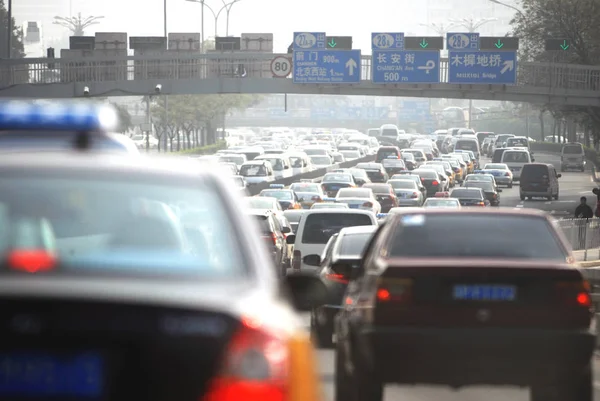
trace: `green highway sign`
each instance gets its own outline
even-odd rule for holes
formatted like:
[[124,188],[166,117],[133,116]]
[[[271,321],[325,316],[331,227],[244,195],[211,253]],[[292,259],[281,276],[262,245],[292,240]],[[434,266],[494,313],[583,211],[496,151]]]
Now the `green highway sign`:
[[404,50],[426,50],[428,51],[443,50],[443,37],[412,37],[404,36]]
[[351,36],[326,36],[326,45],[327,49],[346,50],[352,50],[353,41]]
[[515,37],[485,37],[481,36],[480,39],[480,51],[513,51],[518,50],[519,46],[519,38]]
[[561,38],[557,38],[559,39],[546,39],[545,42],[545,50],[548,51],[567,51],[571,49],[571,44],[569,39]]

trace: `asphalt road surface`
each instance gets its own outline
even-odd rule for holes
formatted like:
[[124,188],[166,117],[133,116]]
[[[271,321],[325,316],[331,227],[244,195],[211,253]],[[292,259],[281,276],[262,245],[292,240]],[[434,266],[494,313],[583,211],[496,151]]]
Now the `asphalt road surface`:
[[[389,385],[385,388],[384,401],[525,401],[529,400],[528,389],[515,387],[472,387],[459,390],[453,390],[445,387],[423,386],[403,386]],[[538,208],[551,213],[558,218],[571,216],[581,196],[587,196],[590,204],[595,203],[591,190],[595,185],[591,179],[589,172],[564,172],[559,180],[560,184],[560,196],[558,201],[535,200],[521,201],[519,197],[519,190],[517,185],[510,189],[504,188],[501,194],[501,206],[521,208]],[[334,392],[334,350],[318,350],[319,369],[325,397],[327,401],[333,400]],[[594,364],[595,375],[594,394],[594,399],[600,401],[600,357],[595,357]],[[545,154],[535,154],[536,162],[551,163],[559,170],[560,166],[560,156]],[[305,321],[308,328],[309,325],[308,315]],[[488,160],[483,159],[482,164]]]

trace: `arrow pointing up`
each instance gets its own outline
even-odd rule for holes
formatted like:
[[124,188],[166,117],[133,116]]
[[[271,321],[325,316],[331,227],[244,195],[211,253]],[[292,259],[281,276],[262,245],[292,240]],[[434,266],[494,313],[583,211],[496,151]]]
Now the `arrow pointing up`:
[[349,71],[349,75],[352,76],[354,75],[354,69],[357,68],[357,64],[355,60],[352,58],[351,58],[346,62],[345,66]]
[[500,72],[502,74],[503,74],[507,71],[513,71],[514,69],[515,61],[513,60],[507,60],[509,61],[504,61],[503,67]]

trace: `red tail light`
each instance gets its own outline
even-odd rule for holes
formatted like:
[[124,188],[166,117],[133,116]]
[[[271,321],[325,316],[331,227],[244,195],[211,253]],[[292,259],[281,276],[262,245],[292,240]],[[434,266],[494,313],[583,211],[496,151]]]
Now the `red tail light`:
[[318,202],[322,201],[321,197],[319,196],[314,196],[310,199],[313,201]]
[[418,198],[418,194],[419,196],[418,192],[413,192],[411,196],[411,198]]
[[435,186],[439,185],[439,182],[436,180],[435,179],[432,183],[433,186]]
[[380,302],[408,303],[412,301],[412,293],[413,281],[410,279],[390,279],[389,281],[384,279],[383,285],[380,285],[376,293],[377,301]]
[[288,388],[287,389],[289,353],[286,342],[277,335],[266,330],[262,326],[260,321],[253,319],[242,319],[242,324],[238,332],[234,334],[228,346],[218,375],[210,383],[203,401],[230,401],[249,400],[282,401],[287,400]]
[[566,282],[558,282],[556,285],[556,291],[557,297],[560,301],[572,306],[578,306],[586,308],[592,308],[592,299],[590,294],[591,288],[587,281],[576,281],[570,282]]
[[370,202],[366,202],[362,204],[362,207],[369,207],[367,208],[373,207],[373,204]]
[[52,253],[45,250],[37,250],[14,250],[8,253],[6,260],[7,264],[11,269],[26,272],[33,273],[49,271],[53,270],[56,266],[57,260],[56,256]]
[[325,276],[328,280],[344,284],[348,284],[349,281],[346,279],[344,275],[338,274],[326,274]]
[[505,176],[510,176],[510,174],[511,173],[507,172],[506,171]]
[[485,202],[479,202],[474,205],[478,206],[485,206]]
[[294,250],[293,256],[293,260],[292,267],[294,270],[300,270],[301,268],[302,253],[298,250]]
[[265,240],[270,244],[268,245],[276,245],[277,241],[277,237],[275,233],[271,233],[270,235],[266,235],[264,236]]

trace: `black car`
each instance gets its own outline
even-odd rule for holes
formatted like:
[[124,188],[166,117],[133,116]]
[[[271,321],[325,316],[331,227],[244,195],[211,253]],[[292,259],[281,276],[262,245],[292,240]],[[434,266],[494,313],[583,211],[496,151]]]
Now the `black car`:
[[397,197],[395,193],[394,188],[390,184],[374,183],[369,184],[365,184],[362,188],[371,188],[377,200],[381,206],[381,213],[387,213],[391,208],[399,206]]
[[342,306],[343,298],[349,278],[340,268],[348,264],[358,267],[362,256],[362,252],[378,226],[356,226],[344,228],[330,238],[323,252],[323,261],[319,255],[308,255],[303,259],[306,264],[314,266],[320,266],[319,276],[329,291],[326,304],[312,310],[311,315],[311,333],[316,343],[322,347],[332,347],[332,338],[334,317]]
[[442,186],[441,181],[439,175],[436,170],[430,169],[415,169],[410,173],[415,174],[420,176],[423,185],[427,191],[427,197],[435,196],[436,193],[442,191]]
[[495,183],[488,181],[467,181],[463,188],[478,188],[482,189],[486,198],[490,203],[491,206],[500,206],[500,195],[499,193],[503,191],[496,187]]
[[364,170],[369,178],[373,183],[384,183],[390,178],[384,167],[381,163],[359,163],[354,167]]
[[481,188],[467,188],[464,187],[460,188],[456,188],[451,192],[450,197],[457,198],[462,206],[487,206],[490,204]]
[[352,175],[348,172],[341,173],[335,172],[325,174],[321,182],[321,186],[323,190],[328,197],[335,197],[340,189],[344,188],[355,187],[357,186]]
[[365,170],[356,168],[344,168],[342,169],[337,169],[332,171],[332,172],[341,173],[347,173],[351,174],[353,178],[356,185],[360,187],[361,186],[367,183],[370,183],[371,181],[367,174]]

